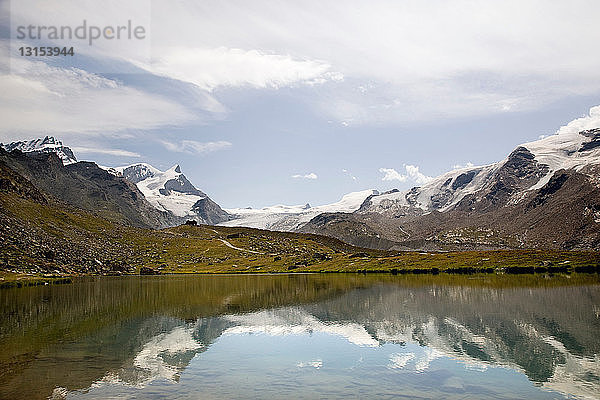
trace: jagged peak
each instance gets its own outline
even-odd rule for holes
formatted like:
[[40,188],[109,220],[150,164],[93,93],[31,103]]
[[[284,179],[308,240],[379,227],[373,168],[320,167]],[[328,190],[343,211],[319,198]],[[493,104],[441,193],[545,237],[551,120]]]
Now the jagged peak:
[[68,147],[63,145],[63,142],[55,138],[56,137],[46,135],[45,137],[28,140],[16,141],[6,144],[0,143],[0,147],[4,148],[7,152],[18,150],[24,153],[43,152],[47,153],[51,152],[56,153],[64,165],[72,164],[78,162],[72,150]]
[[44,144],[52,144],[63,145],[62,141],[61,141],[57,139],[53,136],[47,136],[49,135],[45,136],[41,143]]

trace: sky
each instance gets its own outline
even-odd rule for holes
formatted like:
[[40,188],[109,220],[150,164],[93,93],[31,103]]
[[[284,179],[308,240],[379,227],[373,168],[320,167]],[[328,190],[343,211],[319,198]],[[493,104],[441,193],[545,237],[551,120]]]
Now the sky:
[[[132,0],[128,1],[0,0],[0,141],[7,142],[53,135],[72,148],[79,159],[96,161],[99,165],[120,166],[144,161],[164,170],[178,163],[187,177],[223,207],[262,207],[275,204],[322,204],[335,202],[345,193],[367,189],[407,189],[458,166],[489,164],[504,159],[517,145],[551,133],[600,103],[599,1],[310,1],[194,1]],[[73,46],[74,56],[21,56],[19,47]],[[50,37],[50,27],[81,27],[85,21],[86,38]],[[107,34],[91,40],[91,26]],[[137,37],[131,36],[128,24],[144,31]],[[120,26],[123,37],[114,37]]]

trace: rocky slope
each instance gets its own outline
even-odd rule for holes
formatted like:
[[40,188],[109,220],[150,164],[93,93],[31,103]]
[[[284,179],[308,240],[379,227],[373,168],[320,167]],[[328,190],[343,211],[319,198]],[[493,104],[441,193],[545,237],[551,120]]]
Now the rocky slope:
[[[37,177],[34,183],[58,198],[83,209],[94,211],[105,209],[117,208],[117,212],[126,215],[126,221],[135,225],[156,228],[179,225],[189,218],[199,223],[214,224],[229,220],[230,216],[205,194],[196,188],[185,176],[178,165],[164,172],[144,163],[140,163],[123,167],[99,167],[107,172],[101,172],[95,164],[87,162],[79,164],[72,150],[54,137],[47,137],[28,141],[19,141],[0,145],[8,153],[16,150],[36,157],[30,159],[39,161],[49,154],[55,154],[66,168],[79,174],[81,178],[93,180],[97,185],[111,187],[112,196],[102,195],[108,203],[117,200],[122,203],[132,199],[135,204],[124,205],[118,204],[103,205],[94,200],[90,200],[87,194],[81,195],[81,186],[87,183],[78,182],[79,188],[68,186],[72,183],[55,175],[45,183],[41,165],[24,167],[19,170],[30,178]],[[136,186],[124,184],[114,186],[114,182],[126,181]],[[107,188],[96,189],[96,193],[103,193]],[[38,170],[25,172],[30,167]],[[149,209],[148,202],[154,209]],[[119,194],[119,189],[124,192]]]
[[136,186],[124,178],[115,176],[98,167],[95,163],[87,162],[78,162],[65,165],[55,152],[37,152],[23,153],[17,149],[9,153],[0,148],[0,163],[7,171],[11,170],[14,176],[11,180],[25,179],[35,189],[69,205],[85,210],[112,221],[127,225],[150,228],[157,228],[175,225],[181,221],[168,212],[160,211],[147,202],[143,195]]
[[[304,234],[262,231],[248,228],[215,227],[203,225],[195,226],[184,225],[162,230],[144,229],[127,222],[126,208],[110,208],[115,200],[113,193],[94,183],[94,178],[90,177],[87,186],[80,186],[81,168],[88,174],[104,174],[102,182],[112,182],[113,186],[132,186],[132,194],[136,187],[122,177],[116,177],[90,163],[78,163],[64,167],[55,154],[26,154],[16,151],[10,154],[0,149],[0,288],[6,276],[17,275],[34,276],[47,273],[62,274],[109,274],[132,273],[142,268],[150,268],[167,272],[278,272],[302,268],[329,268],[334,270],[347,264],[348,254],[381,254],[353,247],[332,238]],[[82,199],[76,206],[36,186],[42,181],[35,173],[25,176],[31,168],[35,172],[44,167],[52,182],[67,182],[69,187],[81,189],[78,193]],[[86,200],[95,202],[94,212],[85,210]],[[60,185],[48,183],[46,188],[55,189]],[[377,266],[376,259],[371,259],[372,264]],[[151,210],[160,213],[151,206],[146,205]],[[71,172],[71,167],[80,168]]]
[[[122,177],[115,177],[91,163],[79,163],[63,166],[56,154],[24,154],[20,152],[7,153],[0,149],[0,287],[42,274],[109,274],[132,273],[142,270],[191,273],[306,272],[350,272],[369,271],[399,273],[447,272],[454,273],[463,271],[506,272],[516,269],[528,272],[565,271],[596,271],[600,252],[531,251],[469,252],[449,254],[409,252],[401,253],[369,250],[352,246],[330,237],[295,233],[266,231],[249,228],[200,225],[196,226],[185,225],[161,230],[145,229],[133,225],[132,217],[142,218],[141,214],[129,214],[132,199],[126,197],[135,195],[137,200],[145,202],[133,184]],[[58,190],[63,183],[70,188],[65,193]],[[149,212],[160,213],[146,203]],[[92,212],[83,208],[91,206]]]
[[396,191],[370,196],[354,214],[321,215],[302,227],[300,231],[327,234],[357,245],[394,249],[449,249],[537,247],[571,249],[579,248],[600,249],[600,107],[593,107],[589,116],[578,119],[559,129],[557,133],[543,139],[518,146],[506,159],[491,165],[454,170],[440,176],[425,185],[404,192]]

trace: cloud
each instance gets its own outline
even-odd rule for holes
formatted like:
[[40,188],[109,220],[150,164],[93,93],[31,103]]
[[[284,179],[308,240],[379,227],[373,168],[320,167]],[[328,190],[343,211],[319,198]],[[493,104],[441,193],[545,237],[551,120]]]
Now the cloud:
[[49,66],[41,62],[21,61],[12,60],[12,69],[18,73],[0,75],[0,92],[4,93],[0,100],[0,138],[5,139],[15,139],[29,133],[40,133],[59,134],[64,137],[70,134],[102,134],[130,129],[154,129],[168,125],[190,122],[196,119],[186,108],[157,94],[151,94],[125,86],[120,82],[74,68],[62,68]]
[[[149,60],[152,55],[152,0],[129,0],[125,2],[117,0],[106,0],[100,3],[91,1],[73,2],[69,0],[55,0],[51,3],[46,1],[32,0],[21,0],[17,2],[1,2],[0,6],[4,3],[9,3],[5,10],[10,19],[13,38],[19,37],[17,30],[18,26],[34,26],[55,27],[68,26],[74,29],[82,25],[85,19],[88,29],[83,40],[67,34],[62,38],[59,32],[58,38],[52,39],[50,45],[59,47],[73,46],[76,56],[88,56],[98,59],[100,63],[86,62],[86,70],[97,72],[104,72],[123,73],[123,65],[115,61],[135,59],[140,60]],[[142,40],[122,33],[121,38],[106,39],[101,36],[93,41],[93,45],[89,45],[91,26],[116,28],[127,25],[130,20],[133,28],[140,26],[145,30]],[[40,46],[49,45],[47,41],[40,40],[34,30],[33,37],[26,36],[22,39],[24,43],[16,45],[15,50],[22,46]],[[49,30],[40,32],[42,38],[48,37]]]
[[[511,0],[483,4],[466,0],[436,1],[435,8],[425,2],[391,2],[387,0],[332,2],[309,0],[297,3],[262,0],[225,2],[184,0],[176,2],[152,2],[152,24],[148,26],[152,45],[150,58],[145,46],[132,47],[115,42],[82,47],[88,56],[105,63],[112,57],[143,68],[153,73],[191,83],[207,92],[225,88],[292,88],[303,90],[301,99],[314,108],[315,112],[346,126],[365,124],[409,123],[535,110],[553,102],[578,96],[597,95],[600,91],[600,58],[592,50],[600,41],[600,27],[595,19],[600,12],[600,2],[593,0],[577,0],[573,2],[549,2],[541,0]],[[19,15],[12,15],[13,23],[56,24],[80,23],[82,16],[94,16],[94,24],[114,23],[123,16],[132,16],[144,22],[151,7],[129,2],[77,2],[57,0],[50,3],[19,1]],[[133,129],[145,123],[144,118],[132,118]],[[151,117],[173,115],[166,107]],[[45,119],[43,102],[35,109]],[[145,105],[144,101],[125,104]],[[182,120],[172,117],[173,125]]]
[[578,133],[582,131],[588,130],[600,127],[600,105],[598,105],[590,108],[588,115],[574,120],[570,122],[566,125],[558,129],[556,133],[559,135],[564,134],[571,134]]
[[408,353],[399,353],[391,354],[390,357],[390,363],[388,364],[388,368],[398,369],[402,369],[407,365],[409,361],[413,360],[417,356],[413,353],[412,352]]
[[314,173],[310,172],[312,173],[304,174],[305,175],[297,174],[290,176],[295,179],[307,179],[314,180],[318,179],[318,176]]
[[425,175],[419,171],[419,167],[412,165],[406,165],[405,163],[404,167],[407,174],[402,174],[394,169],[390,168],[380,168],[379,171],[384,174],[382,181],[392,181],[396,180],[401,182],[405,182],[409,180],[414,182],[418,184],[424,184],[428,182],[433,179],[432,177]]
[[470,168],[474,166],[474,164],[470,162],[468,162],[464,165],[460,164],[456,164],[452,166],[452,168],[453,170],[466,168]]
[[210,91],[220,86],[233,87],[278,88],[300,84],[317,84],[332,80],[338,81],[343,79],[341,74],[330,71],[331,66],[324,62],[313,60],[305,60],[295,59],[288,55],[268,54],[258,50],[246,50],[222,47],[210,49],[204,48],[187,48],[175,47],[166,49],[162,52],[160,57],[150,65],[141,65],[146,69],[154,73],[193,83],[203,89]]
[[202,154],[221,150],[226,149],[232,146],[232,143],[225,141],[201,142],[190,140],[182,140],[178,142],[161,141],[165,148],[170,151],[191,154]]
[[411,179],[418,184],[424,184],[432,180],[434,178],[421,173],[418,166],[410,165],[405,165],[405,168],[410,179]]
[[[210,86],[216,82],[243,83],[259,87],[269,87],[275,82],[290,82],[290,76],[281,77],[277,65],[288,65],[299,77],[292,82],[306,81],[319,74],[335,71],[344,76],[343,82],[329,79],[307,99],[318,111],[345,125],[373,123],[409,122],[531,110],[568,96],[594,94],[600,91],[600,59],[591,51],[600,41],[600,27],[594,17],[600,13],[600,3],[594,0],[581,0],[576,4],[535,0],[521,1],[513,0],[482,4],[461,0],[436,2],[435,7],[423,2],[391,2],[386,0],[334,2],[306,1],[296,4],[288,2],[273,3],[267,0],[258,0],[251,2],[233,2],[206,1],[199,5],[187,1],[156,4],[152,45],[164,50],[177,45],[182,49],[178,57],[191,56],[199,48],[205,49],[194,65],[209,55],[219,58],[219,63],[232,78],[221,76],[209,62],[210,79],[188,70],[186,63],[175,60],[158,61],[170,73]],[[239,67],[239,58],[258,70],[256,77]],[[261,66],[275,54],[273,69]]]
[[138,153],[120,149],[101,148],[79,147],[69,147],[76,153],[80,153],[103,154],[124,157],[133,157],[138,158],[142,156]]
[[320,359],[316,359],[316,360],[305,362],[300,362],[295,365],[299,368],[312,367],[318,369],[320,369],[323,365],[323,361]]
[[406,181],[408,177],[405,175],[403,175],[398,172],[394,169],[390,168],[380,168],[379,171],[380,172],[384,174],[383,181],[390,181],[397,180],[401,182],[405,182]]
[[342,169],[342,172],[353,180],[356,181],[359,179],[346,169]]

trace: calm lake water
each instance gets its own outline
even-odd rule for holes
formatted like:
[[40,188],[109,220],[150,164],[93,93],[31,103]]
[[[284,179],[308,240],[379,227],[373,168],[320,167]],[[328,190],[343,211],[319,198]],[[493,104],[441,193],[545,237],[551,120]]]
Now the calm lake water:
[[600,398],[600,283],[597,274],[547,277],[523,276],[454,277],[450,276],[371,276],[328,274],[324,275],[182,276],[103,278],[78,281],[73,284],[0,290],[0,399],[106,399],[115,398],[198,399],[297,398],[522,399]]

